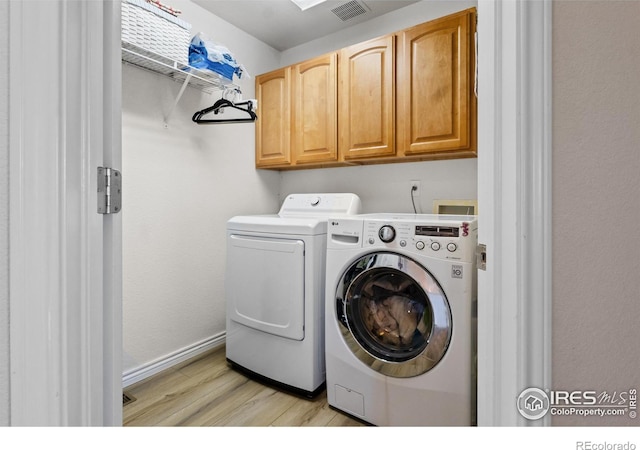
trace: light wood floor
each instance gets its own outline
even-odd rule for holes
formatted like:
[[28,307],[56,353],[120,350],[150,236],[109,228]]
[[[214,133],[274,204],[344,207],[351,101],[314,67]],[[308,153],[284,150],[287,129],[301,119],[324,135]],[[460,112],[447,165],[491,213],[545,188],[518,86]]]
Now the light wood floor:
[[329,407],[325,391],[312,400],[281,391],[252,380],[230,368],[225,358],[225,346],[185,362],[125,389],[125,393],[137,398],[123,407],[123,425],[128,426],[363,426],[363,424]]

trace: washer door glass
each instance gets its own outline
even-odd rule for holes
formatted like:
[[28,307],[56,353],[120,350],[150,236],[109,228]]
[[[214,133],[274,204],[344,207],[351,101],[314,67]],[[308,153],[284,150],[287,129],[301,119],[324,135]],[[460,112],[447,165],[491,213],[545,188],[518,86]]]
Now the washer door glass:
[[426,372],[435,366],[445,354],[451,338],[452,326],[449,304],[439,284],[427,270],[412,259],[395,253],[380,252],[367,255],[355,261],[343,275],[336,292],[336,307],[343,337],[355,355],[368,366],[383,374],[396,377],[412,377]]

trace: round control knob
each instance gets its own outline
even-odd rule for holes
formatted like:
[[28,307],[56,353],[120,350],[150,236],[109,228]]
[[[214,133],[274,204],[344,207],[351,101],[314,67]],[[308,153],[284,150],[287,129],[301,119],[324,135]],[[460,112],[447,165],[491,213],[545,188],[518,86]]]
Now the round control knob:
[[447,246],[447,250],[451,252],[455,252],[456,248],[457,250],[457,245],[454,243],[448,243]]
[[425,243],[421,241],[418,241],[416,244],[416,248],[419,250],[423,250],[425,247]]
[[371,245],[373,245],[375,242],[374,238],[369,237],[371,238],[368,239],[368,243]]
[[437,251],[441,249],[440,243],[436,242],[432,242],[431,245],[431,249],[435,251]]
[[393,241],[396,235],[395,229],[392,226],[388,225],[383,225],[379,230],[378,234],[381,241],[385,243],[389,243]]
[[314,196],[316,197],[312,197],[310,201],[311,206],[316,206],[320,203],[321,199],[319,196]]
[[399,243],[401,247],[405,247],[407,243],[405,240],[401,240]]

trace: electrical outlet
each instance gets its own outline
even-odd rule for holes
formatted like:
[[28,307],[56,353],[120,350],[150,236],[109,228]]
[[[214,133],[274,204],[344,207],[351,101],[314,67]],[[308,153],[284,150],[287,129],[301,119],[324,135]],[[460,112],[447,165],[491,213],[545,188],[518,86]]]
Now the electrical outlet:
[[421,188],[421,182],[418,180],[411,180],[410,183],[411,192],[412,192],[414,197],[416,197],[420,196]]

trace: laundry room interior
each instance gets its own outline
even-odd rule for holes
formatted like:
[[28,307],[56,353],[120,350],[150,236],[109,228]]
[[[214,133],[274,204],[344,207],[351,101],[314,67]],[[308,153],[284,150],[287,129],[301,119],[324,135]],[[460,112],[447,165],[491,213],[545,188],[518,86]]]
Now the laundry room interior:
[[[196,124],[191,118],[227,95],[224,90],[202,91],[160,74],[122,62],[122,173],[126,174],[123,189],[123,387],[126,394],[132,387],[225,345],[226,329],[227,221],[236,216],[276,214],[290,194],[354,193],[362,200],[360,213],[431,214],[436,201],[474,203],[492,175],[473,157],[278,170],[256,167],[256,126],[274,111],[258,116],[256,123]],[[477,1],[416,1],[372,19],[359,21],[348,27],[296,45],[275,48],[206,9],[207,0],[165,0],[181,12],[180,18],[191,25],[190,35],[201,32],[230,50],[246,72],[232,81],[241,89],[243,100],[258,98],[256,76],[479,6]],[[577,330],[574,314],[583,314],[583,321],[595,324],[601,317],[588,312],[579,299],[605,288],[596,284],[596,272],[587,277],[574,267],[573,253],[584,247],[574,231],[572,213],[586,220],[582,212],[590,209],[590,201],[574,202],[588,191],[613,215],[632,214],[613,209],[608,199],[634,190],[621,185],[597,193],[578,181],[567,190],[561,189],[574,175],[575,156],[568,151],[554,155],[554,212],[560,223],[554,230],[553,264],[558,275],[554,277],[554,383],[574,387],[583,382],[573,368],[580,356],[593,373],[589,380],[610,379],[593,352],[585,346],[584,332]],[[555,97],[553,128],[564,147],[577,153],[586,140],[573,140],[577,123],[601,123],[599,116],[580,122],[580,116],[574,116],[574,105],[586,102],[573,87],[572,58],[586,65],[592,48],[609,57],[613,55],[605,43],[592,42],[587,50],[571,39],[573,31],[589,37],[591,32],[579,24],[588,23],[602,34],[610,31],[615,12],[600,24],[596,19],[608,8],[590,1],[583,20],[573,20],[573,2],[554,3],[555,52],[553,82],[567,94]],[[543,317],[546,350],[534,349],[547,358],[544,372],[550,387],[551,311]],[[611,340],[604,339],[597,345],[611,365],[628,367],[628,362],[606,350]],[[554,417],[554,424],[600,424],[596,418]],[[625,91],[625,81],[607,85],[617,96],[601,97],[599,102],[609,105]],[[610,160],[616,173],[630,170],[628,152]],[[634,304],[626,299],[612,318],[633,317]],[[518,315],[506,300],[494,317]],[[548,276],[545,280],[545,306],[550,308],[551,288]],[[507,225],[494,223],[505,240],[511,230]],[[250,2],[238,1],[238,8],[251,16]],[[496,414],[495,423],[517,423]],[[582,82],[598,82],[611,74],[598,73],[598,77]],[[512,165],[508,152],[500,163]],[[584,286],[580,295],[573,294],[576,285]],[[479,183],[479,171],[483,169],[485,184]],[[511,405],[511,397],[494,403]],[[627,67],[616,60],[609,67]],[[494,380],[494,394],[502,389]],[[610,180],[632,179],[613,175]],[[507,199],[515,204],[524,197]],[[584,136],[596,134],[582,128]],[[482,204],[478,219],[482,228]],[[415,183],[420,184],[417,192],[411,191]],[[512,283],[520,288],[521,277]],[[295,34],[295,23],[291,23],[291,35]],[[633,148],[625,141],[620,147]]]
[[[346,192],[358,194],[362,203],[362,213],[414,213],[410,182],[420,181],[420,192],[414,198],[416,213],[432,213],[434,199],[475,200],[477,189],[477,160],[473,158],[280,171],[255,168],[255,125],[251,123],[199,125],[190,120],[195,112],[210,106],[221,97],[222,92],[205,93],[188,87],[168,117],[182,84],[123,62],[122,83],[122,171],[128,175],[123,194],[123,298],[123,366],[125,387],[206,349],[218,346],[225,341],[225,226],[230,217],[242,214],[271,214],[277,212],[286,194]],[[200,5],[207,2],[172,0],[170,5],[182,11],[181,18],[192,25],[192,34],[201,31],[229,49],[250,75],[233,81],[240,87],[244,99],[255,98],[255,76],[294,63],[476,6],[475,1],[407,2],[408,6],[292,48],[277,50],[212,14]]]
[[[486,428],[529,427],[529,436],[552,436],[557,447],[556,429],[575,428],[567,443],[584,439],[584,426],[598,427],[605,441],[614,443],[637,425],[639,288],[638,179],[639,90],[633,74],[640,72],[640,46],[634,33],[640,2],[597,0],[556,1],[395,1],[355,0],[356,4],[404,6],[295,43],[285,42],[314,29],[289,19],[285,27],[263,7],[286,3],[299,16],[350,1],[322,1],[305,11],[287,1],[127,0],[82,2],[52,1],[0,1],[0,147],[0,290],[0,427],[22,430],[26,442],[47,428],[142,426],[200,426],[237,438],[235,426],[296,427],[304,426],[423,425],[465,423],[474,442]],[[264,133],[293,137],[300,126],[264,100],[267,75],[287,73],[330,54],[328,67],[364,43],[391,41],[406,51],[410,31],[476,13],[475,63],[469,70],[468,92],[477,104],[477,155],[444,159],[399,161],[408,154],[363,155],[298,153],[291,143],[264,153]],[[122,8],[135,3],[137,8],[158,8],[189,25],[187,41],[200,32],[229,49],[245,71],[233,91],[215,83],[203,87],[192,69],[143,69],[128,59]],[[326,385],[303,387],[302,396],[260,378],[272,367],[277,377],[297,373],[306,364],[279,364],[308,335],[314,336],[313,365],[325,364]],[[279,289],[305,293],[289,338],[269,320],[289,314],[290,295],[272,295]],[[474,216],[429,216],[438,202],[478,205]],[[229,310],[229,301],[245,307],[263,288],[279,307]],[[407,69],[396,71],[397,112],[421,102],[406,102]],[[218,119],[243,112],[252,118],[238,123],[200,124],[202,114]],[[337,76],[336,103],[350,105],[342,85],[357,64]],[[375,108],[359,108],[347,122],[369,126]],[[285,45],[253,36],[259,29],[281,31]],[[290,108],[315,108],[314,96],[291,96]],[[354,137],[339,130],[348,115],[336,106],[336,141]],[[237,345],[261,339],[280,348],[254,356],[266,347]],[[397,120],[393,131],[406,138],[409,121]],[[230,339],[230,319],[243,331]],[[452,49],[447,39],[436,39],[440,48]],[[493,446],[514,444],[491,436]],[[326,283],[314,276],[324,266]],[[450,446],[452,432],[448,428],[442,436]],[[277,131],[278,120],[292,126]]]

